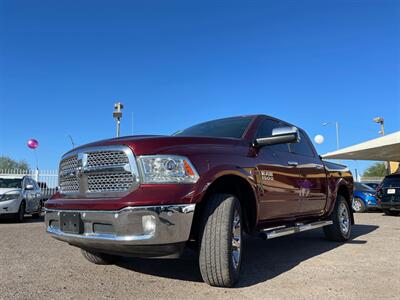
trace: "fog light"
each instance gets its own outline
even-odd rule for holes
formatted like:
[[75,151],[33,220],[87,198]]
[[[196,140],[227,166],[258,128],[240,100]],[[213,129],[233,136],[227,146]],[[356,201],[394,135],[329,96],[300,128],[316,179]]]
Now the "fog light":
[[156,228],[156,221],[154,216],[150,215],[144,215],[146,216],[142,216],[142,224],[143,230],[145,235],[154,235]]
[[371,201],[368,201],[368,204],[371,204]]

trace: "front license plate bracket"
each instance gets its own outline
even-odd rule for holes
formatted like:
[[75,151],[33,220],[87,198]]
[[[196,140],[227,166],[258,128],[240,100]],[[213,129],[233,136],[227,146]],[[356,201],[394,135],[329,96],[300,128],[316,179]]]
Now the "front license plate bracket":
[[61,212],[60,215],[60,230],[66,233],[78,234],[82,234],[83,232],[83,223],[79,212]]

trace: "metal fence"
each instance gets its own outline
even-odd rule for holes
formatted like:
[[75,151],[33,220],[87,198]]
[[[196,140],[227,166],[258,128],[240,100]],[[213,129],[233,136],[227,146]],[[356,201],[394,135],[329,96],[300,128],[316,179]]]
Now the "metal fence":
[[16,177],[29,176],[35,179],[42,191],[43,196],[44,200],[49,198],[57,191],[58,187],[58,170],[32,170],[10,169],[0,169],[0,177]]

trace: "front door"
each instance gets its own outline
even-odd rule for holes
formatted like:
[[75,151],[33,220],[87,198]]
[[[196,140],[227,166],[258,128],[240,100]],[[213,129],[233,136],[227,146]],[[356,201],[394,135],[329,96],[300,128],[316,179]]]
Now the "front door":
[[[279,145],[273,145],[262,147],[259,151],[257,157],[257,163],[256,178],[259,184],[260,201],[259,206],[259,216],[260,220],[268,220],[287,217],[294,217],[299,213],[300,207],[298,182],[300,178],[300,173],[297,166],[291,164],[294,155],[289,152],[288,144],[281,144]],[[266,118],[261,124],[256,137],[268,137],[272,135],[272,129],[275,128],[285,126],[276,120]]]

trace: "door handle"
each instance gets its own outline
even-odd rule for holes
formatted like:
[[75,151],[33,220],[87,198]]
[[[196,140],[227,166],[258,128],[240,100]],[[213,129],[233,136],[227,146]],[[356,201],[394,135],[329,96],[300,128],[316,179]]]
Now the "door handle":
[[298,166],[298,162],[294,161],[288,161],[287,165],[288,164],[290,166]]
[[316,165],[315,169],[321,170],[324,169],[324,166],[320,165]]

